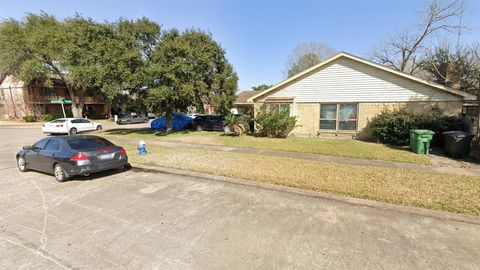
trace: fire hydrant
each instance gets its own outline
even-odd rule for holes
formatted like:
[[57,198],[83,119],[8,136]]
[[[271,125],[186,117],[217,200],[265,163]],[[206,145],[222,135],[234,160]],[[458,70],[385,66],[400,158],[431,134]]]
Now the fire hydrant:
[[142,139],[139,143],[137,148],[139,156],[140,155],[146,155],[147,153],[146,145],[144,141]]

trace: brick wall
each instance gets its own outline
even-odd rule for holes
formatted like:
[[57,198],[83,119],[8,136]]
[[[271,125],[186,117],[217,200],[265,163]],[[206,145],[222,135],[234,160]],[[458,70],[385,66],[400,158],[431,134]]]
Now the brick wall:
[[[447,114],[454,115],[461,113],[462,106],[462,102],[458,101],[453,101],[449,102],[417,102],[385,103],[358,103],[358,128],[357,137],[362,138],[370,138],[371,132],[368,126],[372,118],[386,109],[397,109],[404,108],[416,114],[420,114],[429,113],[433,107],[437,106],[444,110]],[[319,129],[319,125],[320,107],[319,103],[296,103],[297,124],[300,125],[294,129],[293,133],[298,135],[309,136],[316,136]],[[322,132],[322,134],[335,133],[339,135],[346,134],[351,134],[352,132],[331,131],[333,132]]]
[[386,103],[359,103],[358,124],[358,131],[357,136],[360,138],[367,138],[371,136],[371,131],[369,127],[369,124],[373,117],[377,115],[386,109],[391,109],[389,110],[404,108],[409,111],[415,114],[425,114],[431,112],[432,108],[436,106],[444,110],[446,114],[458,116],[461,112],[463,102],[459,101],[452,101],[450,102],[430,102]]
[[297,127],[292,132],[295,133],[305,135],[316,136],[317,132],[319,128],[320,106],[319,103],[296,103],[296,115],[298,116],[297,121]]

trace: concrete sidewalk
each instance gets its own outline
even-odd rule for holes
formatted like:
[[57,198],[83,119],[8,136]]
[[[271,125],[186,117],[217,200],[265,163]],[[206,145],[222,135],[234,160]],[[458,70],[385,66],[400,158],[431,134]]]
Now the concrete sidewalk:
[[[201,149],[211,151],[226,152],[243,153],[267,156],[271,156],[310,160],[335,163],[383,168],[402,169],[415,170],[430,173],[444,173],[473,176],[480,176],[480,168],[466,168],[447,166],[432,166],[416,164],[376,160],[359,159],[355,158],[332,156],[307,153],[293,152],[272,150],[249,148],[221,146],[219,145],[196,144],[156,140],[148,140],[143,140],[149,145],[156,145],[174,148],[180,148]],[[126,143],[137,144],[139,139],[108,135],[102,135],[116,141]]]
[[32,128],[41,127],[44,122],[28,122],[13,120],[0,120],[0,128]]

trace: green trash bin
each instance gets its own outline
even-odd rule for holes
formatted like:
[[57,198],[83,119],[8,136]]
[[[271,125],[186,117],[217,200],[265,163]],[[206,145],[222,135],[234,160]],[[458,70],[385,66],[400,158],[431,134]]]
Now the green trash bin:
[[432,131],[428,130],[415,129],[417,130],[410,130],[410,147],[412,151],[418,154],[429,154],[430,144],[431,140],[433,139],[433,135],[436,134]]

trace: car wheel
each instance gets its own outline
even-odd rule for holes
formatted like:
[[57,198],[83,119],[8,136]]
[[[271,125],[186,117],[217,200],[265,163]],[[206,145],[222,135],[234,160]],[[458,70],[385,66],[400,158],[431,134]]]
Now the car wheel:
[[57,181],[59,182],[63,182],[67,180],[68,179],[68,175],[67,174],[63,168],[60,164],[56,164],[54,167],[54,175]]
[[77,133],[77,129],[75,128],[71,128],[69,132],[70,135],[76,135]]
[[120,171],[122,172],[130,170],[132,168],[130,164],[126,164],[128,165],[125,165],[119,168]]
[[98,125],[96,129],[98,131],[102,130],[102,126],[100,125]]
[[17,165],[18,169],[22,172],[24,172],[28,171],[25,160],[23,157],[18,157],[17,160]]

